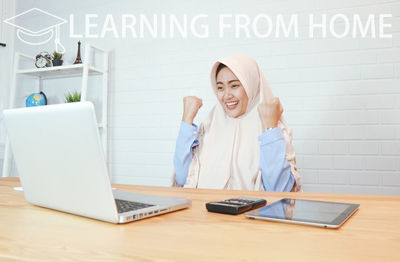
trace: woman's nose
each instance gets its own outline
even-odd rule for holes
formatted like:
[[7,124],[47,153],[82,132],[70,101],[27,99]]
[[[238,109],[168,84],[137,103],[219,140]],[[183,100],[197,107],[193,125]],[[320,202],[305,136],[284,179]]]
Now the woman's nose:
[[224,98],[225,100],[228,99],[232,98],[233,96],[229,88],[226,88],[224,94]]

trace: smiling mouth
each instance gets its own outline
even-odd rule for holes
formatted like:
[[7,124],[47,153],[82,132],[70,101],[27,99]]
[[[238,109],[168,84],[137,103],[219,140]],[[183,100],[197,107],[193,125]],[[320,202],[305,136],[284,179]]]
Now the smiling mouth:
[[227,109],[229,110],[233,110],[237,108],[239,101],[234,101],[230,102],[226,102],[225,104]]

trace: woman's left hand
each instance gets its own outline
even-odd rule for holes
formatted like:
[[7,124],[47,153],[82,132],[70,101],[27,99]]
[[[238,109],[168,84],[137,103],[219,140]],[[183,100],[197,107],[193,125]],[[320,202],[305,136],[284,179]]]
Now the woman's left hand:
[[274,97],[274,98],[269,99],[265,102],[259,104],[258,107],[258,111],[263,127],[264,131],[269,128],[274,128],[278,126],[279,119],[280,119],[283,112],[283,108],[278,97]]

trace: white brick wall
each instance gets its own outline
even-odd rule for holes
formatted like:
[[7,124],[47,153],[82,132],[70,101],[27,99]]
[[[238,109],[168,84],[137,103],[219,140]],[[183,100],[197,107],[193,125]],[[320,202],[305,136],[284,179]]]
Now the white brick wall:
[[[207,13],[211,19],[221,13],[245,14],[254,15],[260,13],[289,15],[296,12],[300,17],[299,24],[305,25],[304,16],[311,13],[317,15],[342,13],[348,15],[359,14],[364,17],[371,14],[391,13],[392,17],[391,39],[351,38],[335,39],[330,36],[324,40],[318,32],[315,39],[300,38],[258,39],[233,38],[219,39],[213,34],[206,39],[118,39],[81,39],[113,50],[110,98],[110,168],[114,182],[157,185],[168,185],[172,171],[172,160],[175,142],[182,110],[181,100],[184,95],[196,95],[202,97],[205,103],[196,122],[201,120],[216,101],[209,85],[209,71],[215,59],[235,53],[243,53],[253,57],[258,61],[276,95],[280,97],[285,109],[284,115],[294,134],[294,141],[299,171],[303,175],[304,191],[333,193],[400,194],[400,2],[395,0],[300,0],[200,1],[157,0],[147,1],[81,1],[73,0],[65,2],[16,0],[18,11],[23,11],[31,7],[39,7],[66,18],[72,13],[78,16],[87,13],[98,13],[100,18],[109,12],[117,17],[122,13],[144,13],[148,15],[156,13],[190,14]],[[77,40],[61,36],[67,48],[66,61],[73,62]],[[17,50],[35,52],[42,50],[17,43]],[[302,26],[299,31],[306,32],[309,28]]]

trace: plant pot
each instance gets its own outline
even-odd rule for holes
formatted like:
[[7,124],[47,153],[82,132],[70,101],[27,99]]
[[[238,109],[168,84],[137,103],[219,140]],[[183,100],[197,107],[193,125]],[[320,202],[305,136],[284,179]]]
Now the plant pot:
[[63,60],[55,59],[56,60],[52,60],[53,66],[61,66],[63,64]]

